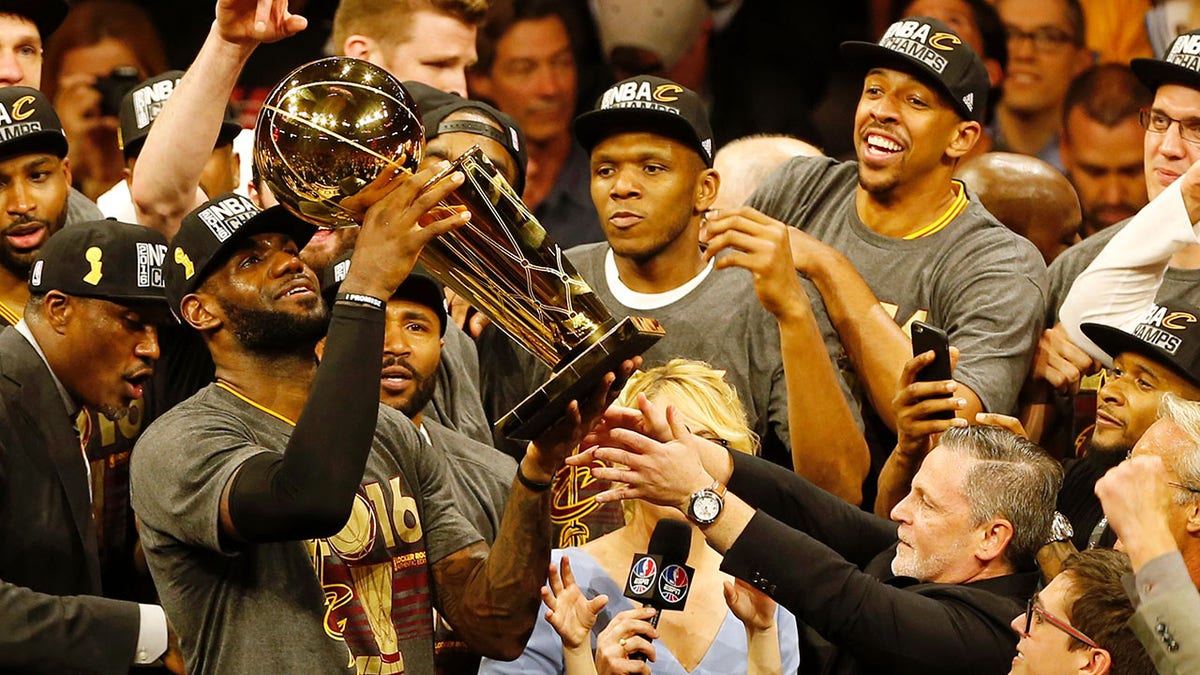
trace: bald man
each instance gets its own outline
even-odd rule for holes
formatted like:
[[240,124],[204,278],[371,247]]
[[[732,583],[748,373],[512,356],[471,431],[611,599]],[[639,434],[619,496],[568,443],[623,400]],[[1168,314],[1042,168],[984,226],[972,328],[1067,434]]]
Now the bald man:
[[991,152],[969,160],[956,171],[956,177],[963,181],[993,215],[1008,228],[1034,243],[1048,264],[1069,247],[1080,240],[1079,233],[1082,217],[1079,199],[1071,183],[1053,166],[1035,157],[1013,153]]
[[743,137],[730,142],[719,150],[714,159],[714,168],[722,178],[717,197],[713,205],[713,209],[726,209],[742,206],[767,175],[788,160],[797,156],[820,157],[825,155],[820,149],[799,139],[784,135],[768,135],[764,134]]

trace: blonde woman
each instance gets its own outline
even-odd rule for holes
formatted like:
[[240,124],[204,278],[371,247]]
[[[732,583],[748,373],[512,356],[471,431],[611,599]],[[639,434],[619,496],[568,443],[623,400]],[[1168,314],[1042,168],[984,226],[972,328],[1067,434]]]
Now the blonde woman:
[[[745,585],[733,585],[733,578],[719,571],[722,557],[705,544],[703,535],[694,526],[688,564],[696,569],[685,611],[664,613],[655,631],[648,624],[654,610],[640,608],[622,595],[634,553],[646,553],[653,529],[661,517],[670,517],[673,510],[639,501],[625,502],[626,526],[579,547],[552,551],[551,584],[554,592],[542,593],[555,612],[546,605],[523,655],[512,663],[484,660],[480,672],[490,674],[589,672],[578,664],[590,662],[593,647],[601,671],[679,674],[686,673],[721,673],[796,672],[799,660],[795,617]],[[694,432],[740,452],[753,453],[757,442],[747,425],[739,397],[720,372],[701,362],[677,359],[631,377],[616,404],[635,408],[640,394],[661,406],[674,405]],[[569,636],[566,647],[573,667],[564,662],[564,642],[555,627]],[[631,659],[636,651],[649,657],[650,664]],[[546,615],[554,615],[553,626]]]

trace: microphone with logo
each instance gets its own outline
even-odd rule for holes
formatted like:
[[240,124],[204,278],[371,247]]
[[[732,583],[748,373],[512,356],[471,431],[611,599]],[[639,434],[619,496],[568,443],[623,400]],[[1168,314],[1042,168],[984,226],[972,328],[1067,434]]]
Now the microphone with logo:
[[[659,610],[649,622],[657,628],[662,610],[683,610],[687,599],[694,573],[693,569],[686,564],[690,548],[692,532],[688,524],[680,519],[662,518],[656,525],[650,539],[647,553],[635,553],[624,593],[627,597]],[[644,661],[647,656],[637,651],[629,657]]]

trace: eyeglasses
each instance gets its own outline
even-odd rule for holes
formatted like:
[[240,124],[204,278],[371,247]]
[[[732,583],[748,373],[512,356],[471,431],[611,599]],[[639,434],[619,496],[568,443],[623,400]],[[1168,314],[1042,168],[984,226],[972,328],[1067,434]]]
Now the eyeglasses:
[[1181,483],[1168,481],[1168,485],[1187,491],[1194,494],[1200,494],[1200,488],[1191,487]]
[[1182,139],[1193,144],[1200,144],[1200,118],[1191,118],[1184,120],[1173,118],[1160,111],[1146,108],[1142,108],[1139,112],[1139,124],[1148,132],[1158,134],[1165,134],[1173,123],[1179,123],[1179,132]]
[[1033,620],[1035,613],[1044,620],[1068,635],[1095,649],[1102,649],[1097,643],[1063,620],[1048,612],[1037,604],[1036,595],[1028,601],[1025,619],[1025,626],[1024,635],[1029,635]]
[[1051,26],[1043,26],[1031,31],[1025,31],[1018,27],[1006,24],[1007,41],[1011,45],[1028,39],[1038,51],[1055,51],[1060,50],[1069,44],[1077,44],[1074,36],[1064,30]]

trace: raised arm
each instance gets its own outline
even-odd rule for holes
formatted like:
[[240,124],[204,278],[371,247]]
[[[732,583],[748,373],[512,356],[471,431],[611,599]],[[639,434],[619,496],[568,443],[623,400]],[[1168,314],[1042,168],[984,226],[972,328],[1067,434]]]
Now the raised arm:
[[1078,276],[1067,295],[1059,312],[1061,323],[1071,341],[1101,363],[1111,365],[1111,359],[1081,332],[1081,323],[1096,322],[1128,330],[1133,328],[1153,303],[1165,271],[1173,255],[1189,246],[1200,243],[1196,223],[1200,221],[1200,166],[1193,164],[1191,168],[1140,211],[1115,235],[1087,268]]
[[[708,243],[705,258],[714,259],[716,268],[741,267],[753,274],[756,293],[760,302],[778,321],[784,373],[787,389],[787,410],[794,470],[816,485],[856,505],[862,501],[861,485],[869,469],[870,457],[866,442],[853,417],[838,374],[829,358],[808,297],[793,266],[788,236],[789,227],[749,207],[709,212],[703,237]],[[822,420],[821,424],[810,424],[813,419]]]
[[[339,303],[334,306],[326,348],[308,399],[283,454],[261,452],[244,461],[226,484],[220,503],[220,532],[235,541],[284,541],[332,536],[344,526],[362,477],[377,424],[379,371],[384,335],[383,309]],[[436,175],[438,167],[432,167],[405,179],[387,175],[368,189],[391,190],[367,211],[350,270],[341,287],[343,293],[370,296],[384,302],[406,277],[425,243],[468,220],[469,213],[458,214],[423,226],[418,221],[426,212],[464,180],[457,172],[425,190],[421,187]]]
[[159,231],[170,240],[178,230],[182,217],[207,198],[199,190],[199,179],[217,141],[227,104],[245,63],[258,44],[280,40],[303,30],[307,23],[304,18],[287,12],[288,0],[220,0],[216,7],[216,18],[201,49],[155,120],[135,166],[131,190],[140,223]]

